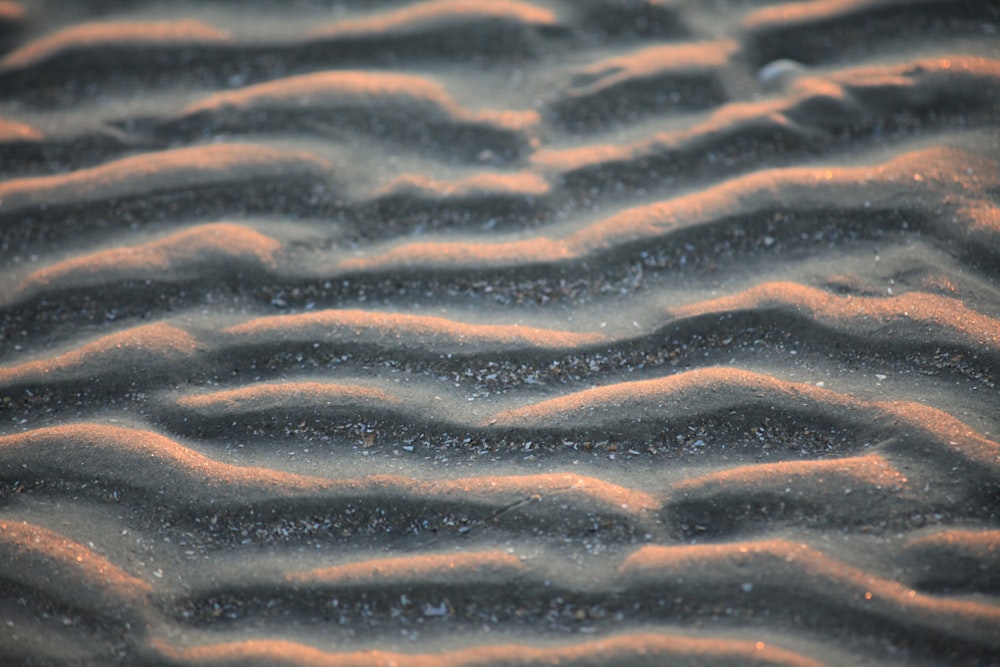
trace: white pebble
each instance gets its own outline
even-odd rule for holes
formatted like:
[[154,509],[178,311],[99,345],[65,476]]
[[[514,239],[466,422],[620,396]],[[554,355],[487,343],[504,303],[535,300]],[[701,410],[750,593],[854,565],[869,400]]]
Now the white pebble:
[[780,59],[771,62],[759,70],[757,76],[758,83],[766,90],[771,92],[781,90],[793,80],[804,74],[808,69],[801,63],[788,59]]

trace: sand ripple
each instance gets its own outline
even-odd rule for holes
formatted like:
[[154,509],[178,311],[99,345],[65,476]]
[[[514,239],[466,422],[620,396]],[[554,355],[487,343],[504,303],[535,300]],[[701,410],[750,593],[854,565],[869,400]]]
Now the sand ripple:
[[655,2],[651,0],[336,2],[22,2],[0,2],[0,663],[8,664],[293,665],[712,665],[995,664],[1000,623],[1000,400],[1000,225],[995,34],[1000,18],[995,2],[864,0],[744,3]]

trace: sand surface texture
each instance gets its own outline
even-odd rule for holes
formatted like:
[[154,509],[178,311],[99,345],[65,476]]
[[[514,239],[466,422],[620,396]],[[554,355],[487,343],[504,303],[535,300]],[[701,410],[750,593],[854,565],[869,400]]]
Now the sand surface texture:
[[1000,665],[1000,3],[990,0],[378,0],[154,0],[21,0],[0,2],[0,663],[14,665],[954,665]]

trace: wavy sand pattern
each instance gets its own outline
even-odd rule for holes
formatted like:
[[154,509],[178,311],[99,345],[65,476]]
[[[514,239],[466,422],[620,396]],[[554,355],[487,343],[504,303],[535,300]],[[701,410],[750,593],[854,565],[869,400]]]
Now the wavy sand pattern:
[[0,5],[0,664],[49,665],[896,665],[1000,665],[1000,620],[1000,116],[999,6],[988,0],[751,0],[718,4],[684,0],[432,0],[185,3],[23,0]]

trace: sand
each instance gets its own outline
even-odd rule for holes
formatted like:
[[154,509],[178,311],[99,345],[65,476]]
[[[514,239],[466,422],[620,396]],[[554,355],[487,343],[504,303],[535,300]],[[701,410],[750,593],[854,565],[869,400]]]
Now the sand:
[[1000,7],[988,0],[532,0],[299,0],[288,2],[0,1],[0,663],[16,665],[1000,665],[1000,52]]

